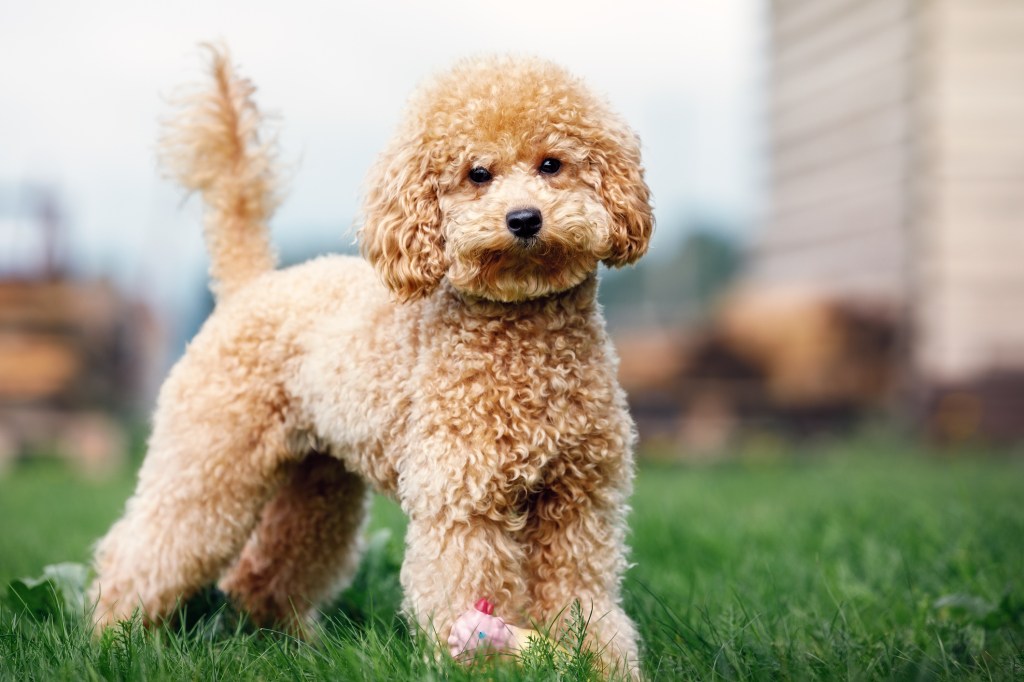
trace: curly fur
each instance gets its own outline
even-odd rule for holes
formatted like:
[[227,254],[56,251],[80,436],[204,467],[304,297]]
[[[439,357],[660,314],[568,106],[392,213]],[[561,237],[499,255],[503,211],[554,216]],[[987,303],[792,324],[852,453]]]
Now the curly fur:
[[[147,456],[125,513],[97,547],[93,590],[98,627],[124,618],[140,605],[150,622],[165,617],[181,597],[214,580],[260,623],[288,623],[299,628],[352,577],[358,562],[369,485],[396,498],[410,518],[402,580],[409,616],[444,638],[457,614],[487,595],[509,618],[552,623],[575,598],[594,613],[589,634],[610,665],[636,665],[636,629],[621,608],[620,583],[626,565],[625,520],[632,479],[633,426],[615,376],[617,363],[596,300],[596,265],[632,263],[646,251],[653,224],[635,136],[604,104],[559,67],[534,59],[487,58],[463,62],[424,87],[412,100],[406,121],[371,173],[360,238],[367,261],[334,255],[275,272],[263,224],[270,205],[269,150],[254,143],[255,107],[219,52],[213,61],[215,86],[181,115],[174,158],[189,160],[183,178],[207,197],[212,269],[221,286],[218,306],[169,376],[160,392]],[[506,212],[526,206],[542,210],[543,228],[530,240],[516,239],[505,225]],[[478,186],[466,179],[470,167],[490,168],[492,181]],[[537,165],[548,156],[563,162],[557,175],[539,174]]]
[[260,142],[259,133],[264,126],[262,117],[252,100],[254,85],[234,73],[224,52],[207,45],[211,60],[210,67],[214,88],[197,91],[180,99],[181,115],[170,122],[161,145],[163,162],[170,172],[185,188],[201,192],[208,207],[205,235],[211,258],[210,272],[214,294],[227,295],[257,276],[275,268],[276,257],[270,245],[267,223],[277,205],[274,169],[273,140]]

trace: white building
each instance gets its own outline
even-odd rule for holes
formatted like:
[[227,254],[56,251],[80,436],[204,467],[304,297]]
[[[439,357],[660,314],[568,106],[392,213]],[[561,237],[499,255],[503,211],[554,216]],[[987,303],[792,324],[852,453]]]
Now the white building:
[[753,248],[751,277],[756,282],[807,285],[842,298],[886,301],[906,310],[911,365],[920,388],[966,387],[988,375],[1024,372],[1024,0],[770,0],[769,151],[769,203],[762,228]]

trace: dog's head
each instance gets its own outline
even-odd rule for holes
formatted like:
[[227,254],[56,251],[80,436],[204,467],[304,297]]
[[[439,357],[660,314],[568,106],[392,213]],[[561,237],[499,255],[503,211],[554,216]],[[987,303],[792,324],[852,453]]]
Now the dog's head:
[[362,251],[401,301],[427,296],[445,277],[458,291],[492,300],[516,302],[567,290],[584,281],[601,261],[613,267],[633,263],[645,253],[653,226],[648,189],[644,181],[638,141],[634,133],[579,81],[554,64],[532,59],[492,58],[461,63],[423,88],[413,99],[408,116],[370,174],[360,237]]

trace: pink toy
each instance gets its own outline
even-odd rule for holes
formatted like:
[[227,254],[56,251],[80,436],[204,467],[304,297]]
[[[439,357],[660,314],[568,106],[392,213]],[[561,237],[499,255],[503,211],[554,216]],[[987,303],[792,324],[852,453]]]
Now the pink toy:
[[458,658],[470,658],[481,653],[519,652],[528,645],[530,637],[543,637],[538,631],[509,625],[501,618],[493,615],[494,607],[486,598],[482,598],[470,609],[460,615],[452,627],[448,642],[452,656]]

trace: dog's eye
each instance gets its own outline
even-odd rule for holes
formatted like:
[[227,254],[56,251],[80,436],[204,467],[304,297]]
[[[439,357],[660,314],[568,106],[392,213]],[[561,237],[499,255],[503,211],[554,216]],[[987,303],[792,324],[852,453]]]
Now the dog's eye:
[[552,175],[557,174],[560,169],[562,164],[558,159],[552,158],[546,158],[541,163],[539,167],[539,171],[544,174]]
[[476,184],[484,184],[492,179],[492,175],[486,168],[480,167],[474,167],[469,172],[468,176],[470,180]]

